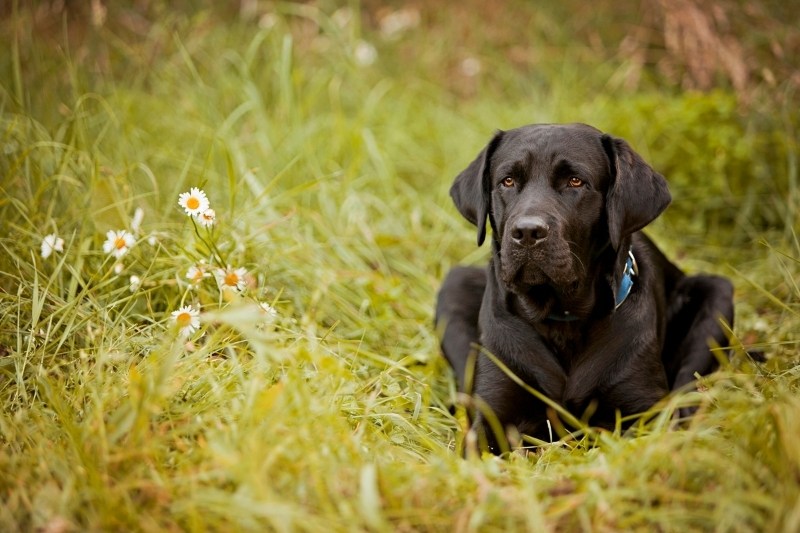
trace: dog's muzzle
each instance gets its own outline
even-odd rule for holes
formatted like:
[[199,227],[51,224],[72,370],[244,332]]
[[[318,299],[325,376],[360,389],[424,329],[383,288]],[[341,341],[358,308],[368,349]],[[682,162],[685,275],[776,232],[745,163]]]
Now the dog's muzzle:
[[562,287],[574,283],[578,278],[574,268],[573,257],[568,244],[559,234],[557,230],[551,227],[542,216],[522,216],[512,221],[505,231],[501,253],[501,279],[510,289],[525,292],[533,286],[546,284],[556,287]]
[[511,238],[515,246],[524,248],[538,246],[547,238],[550,230],[549,226],[541,216],[524,216],[517,219],[510,230],[511,234]]

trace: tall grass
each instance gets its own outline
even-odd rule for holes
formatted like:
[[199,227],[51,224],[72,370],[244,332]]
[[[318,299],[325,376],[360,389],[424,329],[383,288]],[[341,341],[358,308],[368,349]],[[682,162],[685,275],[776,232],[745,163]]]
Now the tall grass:
[[[144,18],[127,7],[110,7],[105,22],[55,18],[50,32],[39,31],[44,7],[18,7],[0,26],[10,45],[0,53],[0,173],[0,530],[512,530],[797,530],[800,526],[800,414],[797,336],[800,309],[796,142],[779,109],[742,115],[730,93],[674,94],[651,88],[631,94],[605,84],[624,65],[584,46],[566,46],[549,13],[517,5],[533,36],[532,48],[560,52],[564,61],[543,60],[535,72],[506,60],[493,30],[470,46],[462,35],[478,18],[443,21],[432,11],[398,38],[383,38],[358,11],[281,3],[248,19],[213,10],[170,10],[154,2]],[[473,229],[460,219],[446,194],[452,177],[472,159],[493,130],[531,122],[580,120],[627,137],[647,158],[672,175],[676,205],[651,231],[688,271],[708,270],[731,276],[738,290],[733,362],[702,382],[701,392],[670,398],[629,434],[591,431],[503,459],[458,456],[465,421],[432,327],[433,298],[443,274],[454,263],[483,261],[486,252],[473,248]],[[204,259],[210,269],[230,265],[248,269],[243,293],[221,292],[211,277],[192,289],[184,273]],[[178,194],[194,186],[205,189],[218,216],[213,230],[201,229],[178,208]],[[118,261],[102,251],[106,231],[131,228],[137,207],[145,213],[133,247]],[[170,313],[189,303],[202,310],[201,331],[182,336]],[[700,414],[683,428],[671,422],[675,407],[696,403]],[[42,258],[39,244],[51,232],[64,238],[64,251]],[[779,146],[764,141],[759,120],[774,127]],[[762,351],[768,362],[754,364],[747,351]],[[479,72],[461,65],[468,58],[478,59]],[[746,144],[727,150],[730,138]],[[759,186],[743,186],[755,174]]]

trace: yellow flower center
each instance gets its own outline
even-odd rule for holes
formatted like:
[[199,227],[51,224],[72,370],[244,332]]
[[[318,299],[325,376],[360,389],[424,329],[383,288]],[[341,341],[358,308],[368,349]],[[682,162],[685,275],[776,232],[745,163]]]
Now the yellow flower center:
[[202,280],[203,276],[203,272],[202,271],[198,269],[195,273],[192,279],[193,282],[198,283]]
[[190,325],[192,320],[191,314],[187,312],[182,312],[176,316],[176,323],[181,327],[185,327]]
[[231,286],[235,286],[238,284],[239,280],[239,276],[234,272],[227,272],[225,276],[224,281],[225,285]]
[[193,196],[189,197],[186,203],[187,207],[191,209],[195,209],[199,208],[200,204],[200,203],[199,199]]
[[118,249],[122,249],[126,247],[127,245],[125,239],[121,237],[117,237],[114,242],[114,246]]

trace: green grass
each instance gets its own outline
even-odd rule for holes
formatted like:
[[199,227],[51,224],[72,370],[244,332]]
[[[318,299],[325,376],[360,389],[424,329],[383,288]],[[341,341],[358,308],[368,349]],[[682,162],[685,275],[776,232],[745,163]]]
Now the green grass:
[[[656,76],[631,92],[618,80],[628,63],[580,34],[598,16],[585,10],[568,26],[560,10],[521,6],[490,13],[423,11],[421,26],[387,40],[374,27],[375,13],[353,4],[349,23],[334,7],[279,3],[272,18],[243,18],[227,10],[190,10],[152,1],[141,14],[115,2],[103,24],[31,7],[17,7],[0,22],[4,45],[0,57],[0,530],[265,530],[796,531],[800,526],[800,369],[797,365],[800,324],[800,192],[797,175],[796,100],[781,100],[758,87],[749,106],[724,86],[707,94],[667,90]],[[670,180],[676,203],[650,231],[687,271],[711,271],[731,277],[737,287],[733,362],[702,382],[701,392],[672,397],[626,435],[588,430],[524,455],[460,459],[464,413],[450,414],[456,399],[452,376],[439,353],[431,316],[438,283],[453,264],[483,262],[487,251],[474,248],[474,229],[461,219],[446,194],[452,180],[496,129],[543,121],[583,121],[625,137]],[[184,272],[201,260],[248,269],[248,287],[242,295],[222,297],[213,278],[189,289]],[[178,194],[202,186],[219,218],[214,230],[197,229],[177,205]],[[118,263],[102,251],[107,230],[129,229],[137,207],[145,212],[136,243]],[[202,308],[201,332],[182,338],[170,313],[188,303]],[[688,403],[700,404],[699,416],[680,429],[670,420],[675,407]],[[38,251],[44,236],[55,232],[65,240],[64,251],[43,259]],[[377,61],[361,66],[354,55],[361,41],[375,45]],[[513,62],[506,59],[523,34],[536,54]],[[469,56],[481,60],[481,72],[469,77],[459,66]],[[745,353],[763,351],[768,362],[755,365]],[[473,30],[485,16],[492,22],[484,33]],[[272,304],[278,315],[266,316],[258,304]],[[140,288],[130,291],[132,275],[141,278]]]

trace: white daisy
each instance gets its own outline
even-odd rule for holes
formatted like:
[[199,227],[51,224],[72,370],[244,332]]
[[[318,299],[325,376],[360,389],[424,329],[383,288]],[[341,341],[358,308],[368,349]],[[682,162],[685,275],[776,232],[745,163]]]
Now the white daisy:
[[131,229],[133,233],[138,233],[144,216],[144,210],[141,208],[137,208],[135,211],[134,216],[131,223]]
[[141,280],[138,276],[134,275],[130,275],[130,292],[135,292],[140,288],[141,284]]
[[374,46],[368,42],[364,41],[359,41],[355,48],[354,54],[356,63],[360,66],[364,67],[372,65],[376,61],[378,54]]
[[215,272],[215,278],[221,291],[226,289],[241,292],[245,289],[246,285],[245,277],[248,271],[244,268],[239,268],[235,269],[228,265],[227,269],[217,269]]
[[118,259],[127,253],[130,248],[135,244],[135,240],[132,234],[124,230],[115,231],[111,230],[107,232],[107,239],[103,245],[104,252],[112,255]]
[[261,302],[259,305],[261,309],[263,314],[265,315],[267,319],[271,320],[275,319],[278,315],[277,311],[274,307],[269,304],[265,302]]
[[179,196],[179,205],[185,209],[187,215],[192,216],[197,216],[201,214],[210,207],[209,201],[204,191],[195,187],[192,187],[189,192],[181,193]]
[[199,310],[195,309],[192,305],[184,306],[171,313],[171,315],[179,329],[180,334],[183,336],[188,336],[195,332],[200,327]]
[[41,256],[46,259],[54,252],[63,252],[63,248],[64,240],[60,238],[55,234],[51,234],[46,236],[43,240],[41,244]]
[[213,209],[209,208],[204,211],[195,217],[200,224],[205,227],[210,227],[214,225],[216,217],[216,213]]
[[191,266],[186,273],[185,276],[189,281],[192,286],[199,285],[202,281],[204,279],[212,275],[206,271],[204,265],[200,264]]
[[272,327],[275,323],[278,316],[277,310],[269,304],[261,301],[258,305],[259,313],[258,319],[256,322],[256,327],[261,330],[264,331]]

